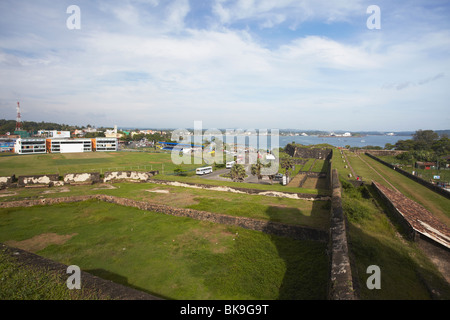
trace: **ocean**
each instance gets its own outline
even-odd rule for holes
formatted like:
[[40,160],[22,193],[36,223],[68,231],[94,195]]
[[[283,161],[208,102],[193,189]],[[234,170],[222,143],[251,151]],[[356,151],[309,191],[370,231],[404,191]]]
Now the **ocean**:
[[[332,137],[310,136],[279,136],[278,141],[279,147],[284,147],[288,144],[294,142],[298,144],[306,145],[329,144],[336,147],[344,147],[348,145],[352,147],[378,146],[384,148],[387,143],[394,145],[398,140],[407,140],[412,139],[412,136],[397,136],[375,135],[369,135],[361,137]],[[269,150],[272,145],[276,143],[276,136],[272,137],[270,135],[266,136],[263,135],[259,136],[244,136],[238,135],[233,138],[224,136],[226,143],[234,141],[235,143],[247,146],[261,148],[261,144],[259,143],[260,139],[264,147],[268,147]]]

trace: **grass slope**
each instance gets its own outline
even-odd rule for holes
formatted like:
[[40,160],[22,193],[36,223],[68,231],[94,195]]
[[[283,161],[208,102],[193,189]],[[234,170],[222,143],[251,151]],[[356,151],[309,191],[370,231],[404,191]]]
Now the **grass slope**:
[[326,299],[328,260],[326,256],[326,245],[317,242],[299,241],[267,235],[259,232],[138,210],[95,201],[90,201],[83,203],[64,204],[46,207],[0,209],[0,242],[16,241],[15,245],[43,234],[72,235],[65,243],[49,244],[36,253],[68,265],[74,264],[95,275],[169,299]]

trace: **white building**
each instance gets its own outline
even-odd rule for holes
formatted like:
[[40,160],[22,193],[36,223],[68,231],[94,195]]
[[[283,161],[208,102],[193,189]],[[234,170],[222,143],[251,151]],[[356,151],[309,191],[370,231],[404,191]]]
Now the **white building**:
[[116,138],[96,138],[95,141],[95,150],[98,151],[117,151],[118,149],[118,139]]
[[92,152],[92,139],[48,139],[48,153],[73,153]]
[[14,152],[18,154],[37,154],[46,153],[46,139],[22,139],[20,138],[16,140],[14,147]]

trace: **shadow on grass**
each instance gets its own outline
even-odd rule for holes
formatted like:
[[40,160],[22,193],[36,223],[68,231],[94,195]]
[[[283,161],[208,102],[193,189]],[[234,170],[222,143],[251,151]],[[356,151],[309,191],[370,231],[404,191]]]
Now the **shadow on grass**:
[[[270,235],[270,239],[277,249],[279,257],[283,260],[285,270],[283,279],[279,289],[278,300],[327,300],[328,271],[329,263],[327,253],[327,243],[322,241],[308,240],[297,240],[291,239],[287,242],[285,237],[273,235]],[[279,214],[272,208],[267,209],[267,216],[272,217],[271,221],[276,221]],[[323,209],[313,207],[318,206],[323,207],[322,201],[315,201],[313,206],[312,213]],[[270,229],[266,231],[270,234]],[[294,246],[292,242],[296,242]]]
[[[83,271],[102,279],[111,281],[115,284],[119,284],[126,287],[124,290],[125,291],[129,288],[151,295],[157,298],[166,300],[170,300],[170,298],[161,295],[161,294],[150,291],[135,285],[129,283],[127,278],[123,276],[104,269],[88,269]],[[121,292],[114,288],[115,294],[121,294]]]
[[[356,262],[352,269],[358,282],[357,286],[361,300],[420,300],[437,299],[448,300],[450,297],[450,287],[439,273],[435,271],[433,267],[424,263],[419,263],[413,259],[412,254],[409,250],[402,249],[400,245],[388,244],[370,235],[358,227],[350,224],[350,249]],[[381,289],[368,289],[366,283],[367,279],[371,274],[366,273],[367,267],[371,265],[376,265],[380,267],[380,271]]]

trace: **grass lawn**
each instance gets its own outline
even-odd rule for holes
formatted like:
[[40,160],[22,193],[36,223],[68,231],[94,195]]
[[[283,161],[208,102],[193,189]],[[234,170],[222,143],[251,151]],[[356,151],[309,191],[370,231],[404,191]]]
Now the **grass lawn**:
[[[24,175],[47,174],[58,174],[63,175],[67,173],[88,172],[122,171],[130,170],[139,171],[145,171],[158,170],[162,173],[172,173],[177,166],[172,161],[170,153],[160,152],[131,152],[120,151],[116,152],[98,152],[82,153],[60,154],[12,155],[0,157],[0,176],[10,176],[14,174],[17,176]],[[185,170],[192,170],[200,165],[188,164],[182,166]]]
[[0,209],[0,242],[34,251],[38,254],[65,264],[74,264],[95,275],[169,299],[326,299],[328,264],[325,244],[314,242],[293,240],[249,230],[156,213],[95,201],[87,201],[82,203],[63,204],[43,207]]
[[41,197],[62,197],[73,195],[103,194],[143,201],[147,201],[182,208],[189,208],[230,215],[247,217],[256,219],[276,221],[289,224],[302,225],[327,230],[329,226],[329,201],[312,201],[284,198],[252,195],[172,186],[167,186],[151,183],[119,183],[108,186],[114,189],[108,189],[101,185],[70,186],[47,188],[21,188],[4,190],[0,191],[0,201],[11,201],[23,199],[37,199]]

